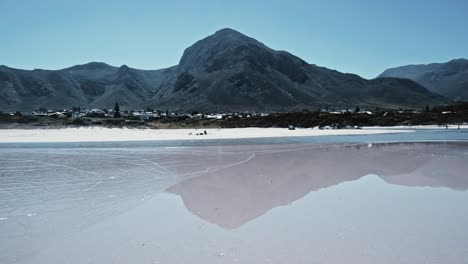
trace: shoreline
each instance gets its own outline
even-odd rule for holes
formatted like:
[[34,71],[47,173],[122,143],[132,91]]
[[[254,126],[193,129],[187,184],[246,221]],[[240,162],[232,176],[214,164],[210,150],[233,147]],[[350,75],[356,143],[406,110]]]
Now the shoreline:
[[[193,140],[216,139],[237,139],[260,138],[291,137],[323,136],[346,135],[360,135],[402,133],[414,132],[413,128],[398,128],[394,127],[380,128],[367,127],[362,129],[328,129],[306,128],[296,128],[296,130],[289,130],[286,128],[231,128],[215,129],[211,128],[205,129],[146,129],[124,128],[83,127],[81,128],[74,128],[50,129],[46,128],[38,129],[0,129],[0,143],[38,143],[42,142],[46,143],[63,142],[91,142],[136,141],[175,140]],[[203,131],[207,132],[206,136]]]
[[[428,129],[441,130],[445,130],[446,126],[434,125],[416,125],[412,126],[390,126],[386,127],[380,126],[365,126],[361,128],[363,129]],[[458,129],[459,126],[461,130],[462,129],[468,129],[468,125],[459,125],[449,124],[448,126],[447,124],[448,129],[452,130],[454,129]]]

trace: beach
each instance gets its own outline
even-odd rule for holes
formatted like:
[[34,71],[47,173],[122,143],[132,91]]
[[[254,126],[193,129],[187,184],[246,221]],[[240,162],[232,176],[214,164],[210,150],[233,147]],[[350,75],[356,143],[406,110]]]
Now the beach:
[[330,136],[351,135],[364,135],[394,133],[404,133],[411,132],[411,129],[366,128],[364,129],[327,129],[309,128],[305,129],[299,128],[292,130],[285,128],[235,128],[213,129],[134,129],[122,128],[84,127],[82,128],[46,129],[4,129],[0,130],[0,143],[22,143],[45,142],[100,142],[123,141],[143,141],[166,140],[189,140],[212,139],[231,139],[264,138],[287,137]]
[[[39,148],[27,144],[19,148],[6,144],[0,151],[0,263],[36,264],[129,263],[231,263],[463,263],[468,257],[466,249],[467,224],[468,181],[463,172],[467,170],[467,142],[453,142],[321,144],[256,144],[254,139],[249,145],[207,145],[187,147],[142,147],[135,141],[127,148],[116,142],[106,147],[96,141],[88,148],[74,143],[65,148],[56,148],[55,144],[44,144]],[[388,134],[394,137],[411,134]]]

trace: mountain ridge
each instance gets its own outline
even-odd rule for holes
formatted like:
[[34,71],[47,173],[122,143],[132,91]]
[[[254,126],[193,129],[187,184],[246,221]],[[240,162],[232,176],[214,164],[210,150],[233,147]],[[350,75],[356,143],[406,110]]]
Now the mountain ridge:
[[435,93],[440,94],[452,100],[468,100],[468,59],[461,58],[455,59],[443,63],[415,64],[390,68],[386,70],[377,77],[393,77],[406,78],[414,81],[425,87],[429,90]]
[[353,107],[422,108],[425,104],[434,105],[449,103],[446,99],[428,91],[414,82],[391,78],[367,80],[355,74],[344,73],[311,64],[285,51],[273,50],[264,44],[233,29],[226,28],[196,42],[185,50],[178,65],[158,70],[142,70],[131,68],[124,64],[119,67],[109,65],[103,62],[92,62],[57,70],[23,70],[0,66],[0,110],[30,110],[41,107],[54,108],[69,108],[76,106],[91,108],[110,108],[117,100],[124,109],[140,109],[149,107],[174,111],[292,111],[306,109],[316,109],[329,106],[336,107]]

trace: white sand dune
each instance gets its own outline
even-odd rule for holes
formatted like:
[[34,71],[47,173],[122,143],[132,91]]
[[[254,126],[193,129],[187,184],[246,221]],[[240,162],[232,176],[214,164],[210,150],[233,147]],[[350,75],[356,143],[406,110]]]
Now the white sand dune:
[[[113,141],[177,140],[223,139],[252,138],[283,137],[312,136],[343,135],[362,135],[371,134],[394,133],[413,132],[409,130],[375,129],[348,129],[334,130],[302,129],[290,130],[283,128],[242,128],[220,129],[140,129],[113,128],[91,127],[93,128],[76,128],[54,129],[8,129],[0,130],[0,143],[42,142],[90,142]],[[207,135],[196,135],[204,132],[206,130]]]

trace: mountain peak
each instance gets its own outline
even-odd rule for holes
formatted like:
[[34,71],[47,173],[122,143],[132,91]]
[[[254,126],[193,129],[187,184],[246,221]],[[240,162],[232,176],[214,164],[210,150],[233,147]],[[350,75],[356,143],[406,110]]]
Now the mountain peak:
[[185,50],[180,62],[181,69],[193,68],[197,69],[201,67],[208,61],[212,61],[213,58],[218,56],[223,53],[235,50],[237,47],[246,45],[255,46],[268,49],[265,45],[252,38],[249,37],[233,29],[225,28],[217,31],[213,34],[197,42]]
[[468,64],[468,60],[463,58],[458,58],[460,59],[454,59],[448,62],[447,63],[447,64],[460,66],[466,68],[466,67]]
[[130,66],[129,68],[126,64],[121,65],[119,68],[119,72],[121,70],[126,71],[130,70]]
[[103,62],[89,62],[89,63],[78,65],[73,66],[68,69],[79,70],[93,70],[102,69],[111,68],[113,67]]
[[134,75],[135,73],[132,68],[129,67],[125,64],[123,64],[123,65],[119,67],[117,72],[118,78],[129,78],[129,77]]
[[228,35],[232,35],[243,36],[245,37],[245,35],[231,28],[224,28],[215,32],[212,36]]
[[459,62],[468,63],[468,59],[462,58],[457,58],[459,59],[454,59],[449,62]]
[[252,38],[247,36],[240,32],[230,28],[224,28],[217,31],[213,34],[202,40],[208,40],[221,42],[229,45],[234,45],[243,43],[248,42],[250,42],[261,43],[256,40]]

